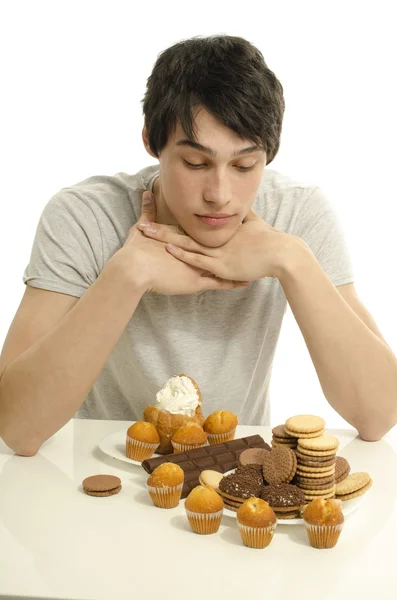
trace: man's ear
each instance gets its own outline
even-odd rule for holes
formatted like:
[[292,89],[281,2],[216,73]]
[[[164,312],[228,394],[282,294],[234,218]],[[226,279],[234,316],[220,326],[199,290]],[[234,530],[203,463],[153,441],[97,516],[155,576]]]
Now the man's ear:
[[146,126],[144,126],[142,132],[142,138],[144,146],[146,150],[149,154],[150,155],[155,158],[158,159],[154,153],[152,151],[149,144],[148,136]]

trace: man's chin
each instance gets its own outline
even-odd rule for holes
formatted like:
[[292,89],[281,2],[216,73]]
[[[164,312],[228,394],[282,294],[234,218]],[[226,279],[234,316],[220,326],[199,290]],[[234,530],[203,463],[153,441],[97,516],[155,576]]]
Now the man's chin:
[[186,234],[200,244],[206,246],[210,248],[215,248],[220,247],[224,245],[231,240],[237,230],[233,229],[232,231],[229,229],[218,228],[214,227],[213,230],[205,232],[196,230],[198,229],[196,228],[190,232],[187,230],[185,230]]

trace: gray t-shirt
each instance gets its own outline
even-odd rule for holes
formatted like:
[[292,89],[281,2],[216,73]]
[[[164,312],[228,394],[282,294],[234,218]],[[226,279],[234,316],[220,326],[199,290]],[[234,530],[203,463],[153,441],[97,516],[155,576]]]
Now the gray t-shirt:
[[[140,420],[145,406],[155,403],[157,392],[170,377],[183,372],[196,380],[202,392],[204,415],[219,409],[229,409],[238,415],[241,425],[270,425],[269,386],[274,355],[287,302],[280,282],[273,278],[264,278],[251,284],[248,288],[224,291],[211,290],[188,295],[165,296],[154,293],[145,293],[95,383],[76,416],[88,418]],[[159,165],[151,165],[134,174],[119,173],[114,176],[95,176],[59,191],[47,204],[39,221],[29,264],[24,273],[23,281],[34,287],[81,297],[99,275],[112,255],[124,245],[129,229],[139,220],[143,190],[152,190],[154,181],[159,174]],[[308,244],[325,272],[335,286],[352,282],[353,278],[349,255],[338,219],[327,198],[319,187],[298,182],[266,167],[253,208],[267,223],[281,231],[299,236]]]

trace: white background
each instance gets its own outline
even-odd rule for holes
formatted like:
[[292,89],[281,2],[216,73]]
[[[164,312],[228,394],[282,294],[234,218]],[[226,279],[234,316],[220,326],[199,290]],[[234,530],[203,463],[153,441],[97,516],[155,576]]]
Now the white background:
[[[28,262],[37,222],[46,203],[58,190],[96,174],[133,173],[157,161],[147,154],[140,139],[143,122],[141,103],[147,80],[159,52],[180,40],[194,36],[222,33],[244,37],[256,45],[284,87],[286,106],[280,152],[268,167],[323,188],[332,202],[343,224],[353,263],[356,289],[394,351],[397,347],[397,320],[395,316],[395,261],[397,245],[394,222],[396,199],[396,66],[397,46],[393,15],[394,1],[294,2],[277,1],[225,2],[192,1],[137,4],[132,1],[11,1],[0,4],[1,97],[0,146],[1,189],[0,234],[1,280],[0,347],[24,291],[22,273]],[[272,424],[278,424],[294,413],[311,412],[324,416],[329,427],[343,426],[344,421],[329,407],[323,395],[302,336],[291,313],[287,312],[277,352],[272,381]]]

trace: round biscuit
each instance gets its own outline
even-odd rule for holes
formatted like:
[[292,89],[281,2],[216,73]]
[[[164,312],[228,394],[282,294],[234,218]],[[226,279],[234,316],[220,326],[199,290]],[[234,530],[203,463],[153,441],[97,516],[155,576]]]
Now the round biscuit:
[[263,463],[263,474],[265,481],[271,484],[289,483],[292,479],[296,471],[297,461],[296,455],[292,449],[283,447],[275,446],[265,457]]
[[303,488],[299,488],[305,493],[305,497],[307,497],[307,495],[311,495],[316,496],[326,495],[330,493],[335,493],[335,484],[334,486],[330,486],[321,490],[311,490]]
[[117,488],[121,485],[121,481],[119,477],[111,475],[100,474],[87,477],[83,480],[82,485],[85,492],[104,492],[110,491]]
[[298,485],[302,485],[302,486],[306,485],[315,486],[319,486],[330,483],[335,484],[335,478],[333,475],[325,478],[305,478],[297,475],[295,478]]
[[349,500],[360,496],[366,493],[367,490],[371,487],[373,483],[372,478],[368,483],[368,484],[363,487],[355,492],[349,494],[341,495],[336,496],[337,499],[341,499],[343,501]]
[[288,507],[277,507],[271,506],[274,512],[279,513],[286,513],[299,511],[303,505],[298,505],[300,506]]
[[351,494],[357,491],[366,485],[372,480],[369,474],[365,472],[356,472],[349,475],[342,481],[337,485],[336,492],[339,495]]
[[221,490],[220,489],[217,493],[227,500],[229,503],[233,503],[241,505],[247,498],[241,498],[235,497],[226,493]]
[[208,487],[218,492],[219,490],[219,481],[223,478],[223,474],[213,470],[208,470],[201,471],[199,478],[199,483],[205,487]]
[[330,471],[317,473],[304,471],[299,471],[301,470],[297,469],[296,474],[297,475],[303,476],[309,479],[317,479],[332,476],[334,476],[334,471]]
[[297,415],[287,419],[284,426],[285,430],[303,433],[305,434],[315,432],[325,428],[326,423],[322,418],[317,416],[311,415]]
[[287,444],[292,444],[297,445],[297,439],[295,438],[289,437],[291,438],[281,438],[276,436],[272,436],[272,441],[282,444],[284,443]]
[[321,496],[309,494],[305,494],[306,500],[310,500],[308,501],[314,500],[318,498],[329,499],[334,497],[335,496],[335,492],[331,492],[328,494],[322,494]]
[[308,450],[300,446],[298,441],[297,451],[302,454],[309,456],[312,456],[320,458],[325,458],[332,457],[336,455],[336,451],[335,450],[329,451],[331,450],[323,451],[316,451]]
[[300,509],[299,511],[295,511],[291,513],[279,513],[275,512],[277,519],[285,520],[290,519],[296,518],[300,518]]
[[102,491],[98,491],[88,490],[83,488],[84,492],[88,495],[92,496],[101,497],[111,496],[119,493],[121,489],[121,485],[117,487],[110,490]]
[[293,450],[296,448],[296,444],[288,443],[290,442],[284,443],[282,443],[276,442],[272,440],[271,442],[271,446],[274,447],[284,447],[289,448]]
[[350,471],[350,465],[348,461],[343,457],[342,456],[338,456],[337,458],[336,456],[336,463],[335,468],[336,478],[337,478],[341,475],[347,472],[348,474]]
[[331,471],[334,473],[335,471],[335,467],[334,465],[319,467],[314,467],[306,466],[298,464],[297,469],[304,472],[309,473],[323,473]]
[[323,461],[319,462],[313,461],[309,461],[303,460],[298,457],[298,465],[299,465],[307,467],[312,467],[316,468],[317,467],[329,467],[335,465],[335,459],[332,459],[328,461]]
[[292,437],[294,437],[298,439],[309,439],[323,435],[325,430],[323,429],[310,433],[295,432],[286,428],[285,429],[286,433]]
[[272,429],[272,432],[273,436],[283,438],[289,438],[291,437],[287,435],[284,430],[284,425],[278,425]]
[[309,439],[299,439],[299,446],[304,449],[314,451],[325,451],[336,450],[339,446],[339,440],[335,437],[328,434],[324,434],[318,437]]
[[335,473],[335,483],[337,484],[341,482],[345,479],[346,479],[350,472],[350,467],[349,469],[344,472],[346,473],[343,473],[338,477],[337,478]]

